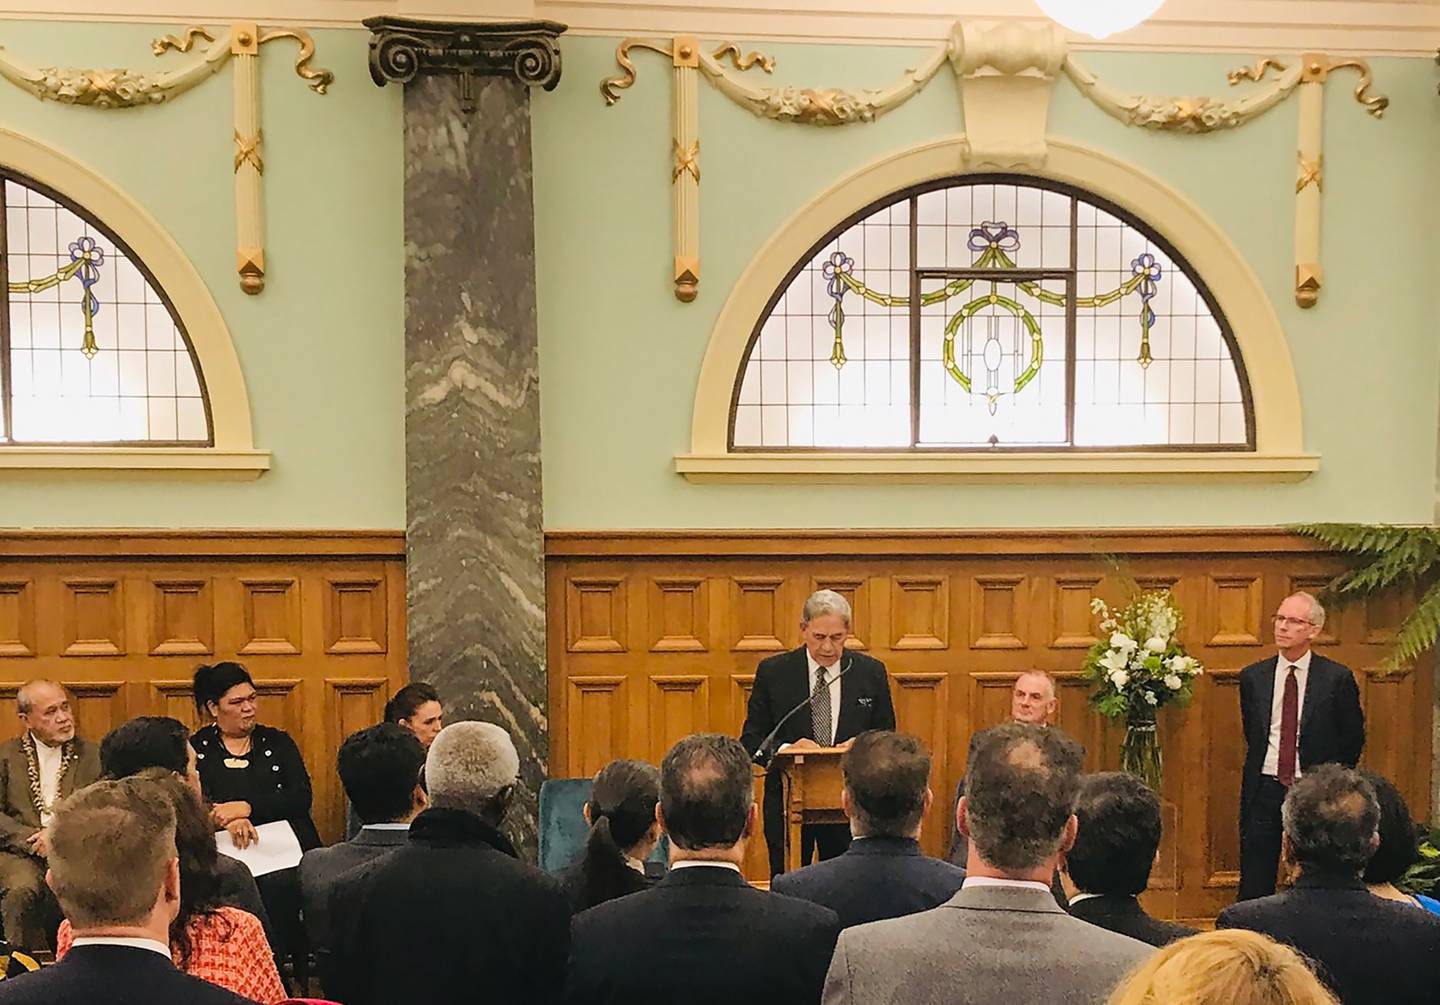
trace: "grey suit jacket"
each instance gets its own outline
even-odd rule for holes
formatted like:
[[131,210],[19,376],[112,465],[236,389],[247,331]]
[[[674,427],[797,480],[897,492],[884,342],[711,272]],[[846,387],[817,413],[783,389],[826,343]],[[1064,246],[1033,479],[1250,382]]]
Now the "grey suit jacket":
[[408,843],[408,830],[386,830],[362,829],[352,840],[326,848],[313,849],[304,853],[299,865],[299,878],[305,927],[310,946],[315,949],[330,948],[332,943],[329,919],[328,902],[336,881],[347,872]]
[[1000,1001],[1015,1005],[1102,1005],[1126,973],[1155,950],[1149,946],[1071,917],[1057,905],[1048,890],[970,886],[938,908],[910,916],[853,927],[842,932],[827,977],[822,1000],[825,1005],[989,1005]]

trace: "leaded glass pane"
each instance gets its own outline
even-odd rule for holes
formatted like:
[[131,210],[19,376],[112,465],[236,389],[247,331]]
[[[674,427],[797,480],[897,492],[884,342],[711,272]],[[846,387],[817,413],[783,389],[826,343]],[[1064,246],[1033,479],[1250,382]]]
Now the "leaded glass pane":
[[1053,449],[1084,447],[1250,446],[1249,403],[1222,320],[1213,314],[1195,281],[1147,230],[1074,192],[1019,179],[979,177],[898,196],[827,239],[795,276],[761,325],[740,380],[733,435],[736,448],[919,447]]
[[200,377],[187,341],[167,305],[126,250],[94,221],[45,194],[9,178],[4,182],[5,258],[8,272],[6,350],[0,357],[10,396],[3,411],[10,420],[0,433],[0,440],[16,443],[105,442],[208,443],[211,437]]

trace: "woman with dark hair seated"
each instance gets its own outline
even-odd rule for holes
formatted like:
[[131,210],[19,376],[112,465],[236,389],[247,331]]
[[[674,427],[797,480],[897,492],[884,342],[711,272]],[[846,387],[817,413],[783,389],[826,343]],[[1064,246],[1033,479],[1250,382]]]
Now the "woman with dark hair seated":
[[659,841],[660,833],[655,811],[659,796],[659,773],[652,765],[633,760],[617,760],[604,767],[595,777],[591,797],[582,810],[591,828],[583,855],[562,877],[575,912],[579,912],[609,900],[646,889],[654,883],[645,873],[644,862]]
[[397,724],[411,731],[427,750],[443,727],[443,710],[438,693],[432,685],[424,682],[414,682],[403,687],[385,704],[384,721]]
[[[197,668],[194,675],[194,698],[197,711],[211,722],[191,735],[203,792],[211,804],[215,826],[227,830],[233,843],[242,850],[257,839],[256,826],[282,821],[289,823],[303,851],[321,846],[321,842],[311,816],[312,785],[299,750],[293,739],[283,730],[257,723],[257,690],[248,671],[238,662],[222,662]],[[283,957],[299,952],[304,944],[300,926],[300,895],[297,870],[289,869],[258,877],[257,883],[276,936],[277,950]]]
[[1365,770],[1360,772],[1374,787],[1380,808],[1379,831],[1379,844],[1366,869],[1363,877],[1371,892],[1382,898],[1421,907],[1440,916],[1440,902],[1427,896],[1405,894],[1394,885],[1419,858],[1417,832],[1407,804],[1395,785],[1377,772]]
[[[174,964],[184,972],[265,1005],[284,1001],[288,998],[260,922],[253,914],[222,903],[215,832],[193,789],[165,768],[146,768],[137,775],[160,785],[172,802],[176,815],[176,843],[180,875],[180,896],[178,912],[170,927],[170,942]],[[62,922],[57,939],[57,960],[69,952],[73,938],[69,920]]]

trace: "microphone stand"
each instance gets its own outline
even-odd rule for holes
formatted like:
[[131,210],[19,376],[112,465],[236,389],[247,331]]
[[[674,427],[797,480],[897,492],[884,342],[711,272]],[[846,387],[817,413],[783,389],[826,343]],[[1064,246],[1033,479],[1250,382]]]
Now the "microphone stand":
[[[803,700],[784,715],[756,749],[752,756],[752,762],[762,768],[767,768],[774,755],[769,748],[774,742],[783,726],[802,709],[810,705],[816,692],[812,689]],[[853,660],[847,660],[834,681],[837,682],[854,667]],[[827,682],[827,686],[833,682]]]

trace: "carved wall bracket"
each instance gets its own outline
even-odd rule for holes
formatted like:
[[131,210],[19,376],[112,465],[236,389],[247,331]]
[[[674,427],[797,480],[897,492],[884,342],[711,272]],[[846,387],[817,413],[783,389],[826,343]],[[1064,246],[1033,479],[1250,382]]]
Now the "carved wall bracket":
[[1046,118],[1054,82],[1062,72],[1093,104],[1125,125],[1184,134],[1201,134],[1244,126],[1299,91],[1301,104],[1296,183],[1295,298],[1301,308],[1315,306],[1323,280],[1320,252],[1321,199],[1324,191],[1322,134],[1323,86],[1332,72],[1348,68],[1360,74],[1352,95],[1372,116],[1381,119],[1390,99],[1371,94],[1372,74],[1367,61],[1310,53],[1293,60],[1269,56],[1227,75],[1232,86],[1248,80],[1258,86],[1235,98],[1157,96],[1129,93],[1107,85],[1068,51],[1064,36],[1052,25],[956,23],[949,42],[931,51],[886,88],[855,90],[762,86],[746,73],[755,68],[771,74],[775,60],[759,51],[746,54],[732,42],[708,51],[694,38],[622,40],[615,55],[621,72],[600,82],[604,103],[613,106],[638,77],[629,53],[641,48],[673,59],[676,85],[672,185],[675,196],[676,297],[687,302],[695,298],[699,272],[698,232],[699,143],[694,94],[696,72],[730,100],[764,118],[805,125],[838,126],[870,122],[905,103],[925,87],[948,59],[958,80],[964,112],[968,167],[1042,167],[1046,157]]
[[379,87],[391,82],[407,83],[419,75],[446,75],[460,78],[462,110],[470,114],[475,108],[473,81],[475,77],[504,77],[525,85],[552,90],[559,84],[562,64],[557,39],[567,26],[549,20],[485,23],[431,21],[393,16],[375,16],[362,21],[371,32],[369,63],[372,78]]
[[317,93],[323,95],[334,80],[331,71],[311,66],[316,47],[309,33],[296,29],[262,29],[253,23],[236,23],[218,37],[205,27],[191,26],[177,35],[166,35],[151,42],[156,57],[172,52],[195,55],[183,66],[152,75],[124,68],[111,69],[35,68],[18,61],[0,48],[0,76],[42,100],[105,109],[131,108],[168,102],[213,76],[228,62],[234,60],[234,173],[236,190],[237,270],[242,291],[253,295],[263,291],[265,280],[262,177],[263,161],[257,62],[261,45],[286,38],[298,42],[295,72]]

